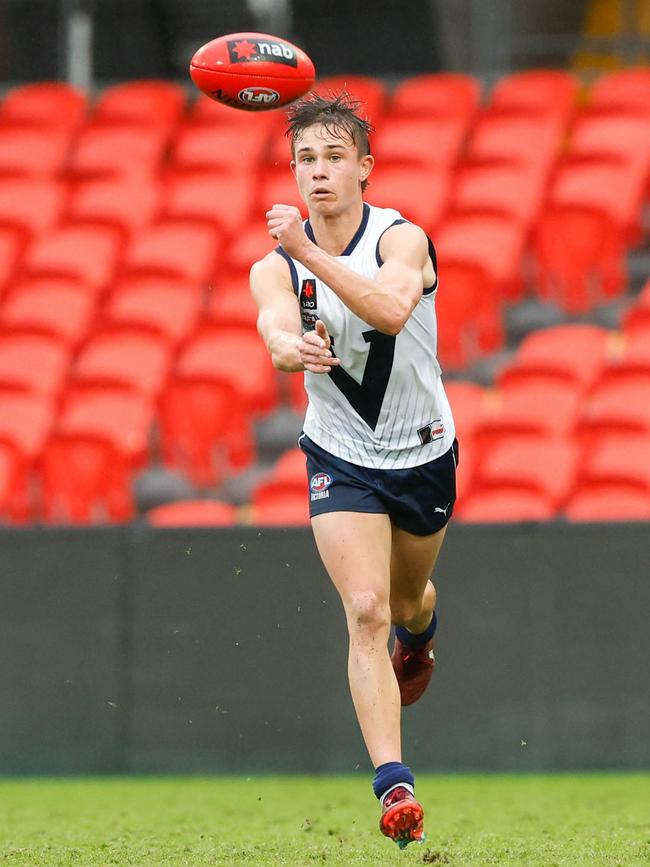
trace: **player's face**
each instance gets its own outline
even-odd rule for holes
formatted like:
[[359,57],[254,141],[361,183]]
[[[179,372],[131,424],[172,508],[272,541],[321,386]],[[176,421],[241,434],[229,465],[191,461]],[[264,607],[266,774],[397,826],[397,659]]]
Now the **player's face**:
[[319,124],[306,128],[295,144],[295,158],[291,165],[295,175],[300,192],[309,209],[321,214],[334,214],[346,209],[361,198],[361,181],[365,180],[372,169],[373,157],[369,155],[361,157],[353,140],[346,137],[334,136]]

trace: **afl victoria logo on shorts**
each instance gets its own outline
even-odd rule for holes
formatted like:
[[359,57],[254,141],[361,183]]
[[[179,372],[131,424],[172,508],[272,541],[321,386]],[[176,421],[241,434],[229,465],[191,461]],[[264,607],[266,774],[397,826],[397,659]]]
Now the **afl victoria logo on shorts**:
[[328,473],[320,472],[311,477],[309,485],[310,489],[311,501],[315,501],[321,499],[329,497],[329,488],[333,482],[333,478]]

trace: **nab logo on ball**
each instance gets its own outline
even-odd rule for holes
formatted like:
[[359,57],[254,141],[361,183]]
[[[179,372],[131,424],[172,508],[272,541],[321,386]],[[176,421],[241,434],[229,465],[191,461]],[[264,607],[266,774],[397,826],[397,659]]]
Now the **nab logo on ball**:
[[327,473],[322,472],[316,474],[311,477],[310,484],[311,500],[314,501],[329,497],[329,489],[334,479]]
[[228,42],[228,49],[231,63],[270,61],[297,68],[297,56],[293,48],[285,43],[273,41],[233,40]]
[[280,94],[276,91],[270,88],[252,86],[240,91],[238,95],[239,100],[244,103],[253,106],[269,106],[280,101]]

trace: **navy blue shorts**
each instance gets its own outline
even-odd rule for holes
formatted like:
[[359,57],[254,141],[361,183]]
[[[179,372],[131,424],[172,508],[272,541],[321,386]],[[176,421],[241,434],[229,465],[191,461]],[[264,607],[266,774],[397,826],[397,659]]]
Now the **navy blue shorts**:
[[458,461],[458,445],[456,440],[444,455],[425,464],[411,468],[391,470],[374,469],[353,464],[328,453],[303,433],[298,442],[307,458],[311,517],[329,512],[344,511],[387,514],[397,527],[415,535],[426,536],[436,532],[446,525],[452,514],[456,495],[456,468]]

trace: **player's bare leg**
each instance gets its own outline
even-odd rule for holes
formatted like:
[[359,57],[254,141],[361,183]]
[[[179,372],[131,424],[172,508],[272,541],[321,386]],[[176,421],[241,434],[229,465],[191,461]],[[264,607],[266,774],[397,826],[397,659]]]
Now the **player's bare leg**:
[[[430,579],[446,533],[446,527],[429,536],[417,536],[393,526],[391,558],[391,583],[390,598],[392,622],[407,629],[408,633],[402,635],[403,643],[397,636],[391,661],[397,676],[403,705],[413,704],[422,695],[429,683],[435,664],[432,635],[435,625],[433,618],[436,605],[436,590]],[[413,647],[405,642],[413,634]]]
[[377,772],[373,787],[382,804],[381,831],[403,848],[410,842],[424,840],[422,808],[413,795],[413,778],[409,769],[401,764],[400,693],[387,648],[391,622],[390,603],[390,567],[392,536],[391,522],[386,515],[348,512],[331,512],[312,518],[312,524],[317,546],[324,564],[341,597],[346,615],[349,635],[348,675],[354,706],[367,749]]
[[388,515],[346,512],[331,512],[312,518],[312,526],[320,556],[342,600],[348,625],[349,641],[348,674],[353,702],[368,752],[375,767],[389,761],[401,761],[400,723],[400,698],[387,647],[391,623],[389,599],[390,586],[391,524]]

